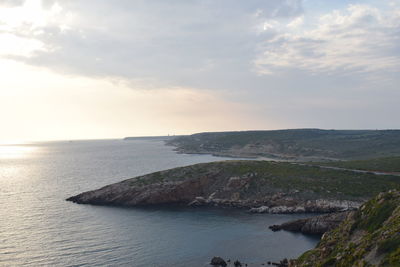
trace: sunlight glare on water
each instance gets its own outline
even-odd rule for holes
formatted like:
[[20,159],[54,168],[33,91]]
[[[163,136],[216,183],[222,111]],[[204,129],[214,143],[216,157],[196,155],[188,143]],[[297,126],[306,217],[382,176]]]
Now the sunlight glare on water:
[[15,159],[28,157],[31,154],[37,149],[37,147],[29,145],[0,145],[0,159]]

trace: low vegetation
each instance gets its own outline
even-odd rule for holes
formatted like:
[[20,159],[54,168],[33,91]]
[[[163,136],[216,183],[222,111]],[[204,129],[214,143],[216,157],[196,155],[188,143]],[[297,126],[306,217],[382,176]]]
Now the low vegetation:
[[396,190],[392,190],[386,193],[382,193],[362,206],[359,210],[350,215],[339,227],[325,234],[316,248],[305,253],[291,264],[291,266],[302,267],[308,266],[312,267],[347,266],[400,266],[400,192]]
[[400,156],[400,130],[331,130],[309,129],[296,129],[292,130],[258,131],[229,132],[207,133],[201,133],[188,136],[181,136],[168,141],[169,144],[177,147],[177,150],[186,153],[209,153],[217,155],[240,157],[242,156],[251,157],[256,157],[263,156],[290,159],[310,160],[315,159],[365,159],[381,157]]
[[316,164],[320,165],[336,167],[351,169],[356,169],[369,171],[392,172],[400,173],[400,157],[383,157],[385,158],[380,158],[364,160],[345,161],[327,162],[322,162]]
[[395,188],[400,188],[400,177],[386,175],[382,176],[375,175],[371,173],[357,173],[350,171],[319,168],[315,166],[304,166],[286,162],[254,161],[246,160],[244,161],[225,161],[192,165],[154,173],[134,179],[128,181],[134,185],[146,185],[159,182],[171,182],[200,177],[203,175],[217,175],[221,177],[227,177],[253,175],[254,179],[251,185],[243,194],[256,195],[262,195],[268,193],[273,193],[277,191],[290,193],[297,190],[298,194],[308,198],[316,198],[320,197],[327,198],[331,197],[337,199],[352,199],[369,198],[380,192]]

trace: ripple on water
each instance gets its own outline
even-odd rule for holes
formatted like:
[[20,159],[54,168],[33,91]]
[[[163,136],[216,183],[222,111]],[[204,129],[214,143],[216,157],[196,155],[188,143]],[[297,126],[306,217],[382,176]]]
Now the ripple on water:
[[260,262],[268,260],[278,260],[284,257],[294,257],[315,246],[317,240],[312,237],[284,232],[272,232],[267,229],[268,225],[275,224],[299,217],[298,215],[250,215],[239,211],[204,209],[139,209],[78,205],[64,201],[66,197],[128,178],[155,171],[202,162],[207,162],[225,159],[204,155],[185,155],[176,153],[159,141],[131,141],[110,140],[106,141],[58,142],[35,144],[35,149],[19,150],[29,152],[20,157],[0,158],[0,266],[192,266],[207,266],[211,256],[218,255],[227,258],[237,258],[247,262]]

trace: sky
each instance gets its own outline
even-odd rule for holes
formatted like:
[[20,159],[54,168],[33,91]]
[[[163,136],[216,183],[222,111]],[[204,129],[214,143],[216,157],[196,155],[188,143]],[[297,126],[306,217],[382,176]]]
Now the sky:
[[29,141],[115,138],[130,136],[187,134],[208,131],[288,129],[293,128],[358,129],[400,129],[400,74],[400,0],[359,1],[347,0],[188,0],[67,0],[0,0],[0,143]]

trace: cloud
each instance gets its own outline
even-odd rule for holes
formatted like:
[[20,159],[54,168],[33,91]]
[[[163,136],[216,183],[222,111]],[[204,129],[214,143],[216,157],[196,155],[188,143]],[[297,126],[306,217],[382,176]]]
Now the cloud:
[[6,44],[18,40],[20,49],[3,49],[1,56],[64,73],[123,80],[134,83],[146,83],[149,87],[176,86],[233,89],[246,80],[256,80],[253,85],[258,88],[264,81],[254,74],[276,74],[299,70],[312,74],[345,75],[352,73],[363,73],[395,71],[399,68],[399,8],[394,3],[390,9],[372,7],[368,5],[351,5],[319,16],[319,20],[315,23],[312,16],[305,14],[301,0],[269,1],[256,0],[249,2],[223,0],[216,2],[211,0],[184,2],[154,0],[150,2],[142,0],[112,2],[104,0],[70,1],[32,0],[14,8],[0,9],[0,38],[9,40]]
[[[198,1],[146,1],[142,0],[113,2],[104,0],[90,1],[41,1],[41,15],[27,21],[21,14],[21,24],[8,29],[8,33],[40,42],[45,49],[38,49],[28,56],[11,54],[7,57],[34,65],[43,66],[60,72],[91,76],[110,77],[131,80],[146,80],[150,83],[160,83],[164,85],[183,85],[205,87],[204,80],[215,87],[229,76],[251,71],[249,65],[254,56],[256,44],[260,37],[254,27],[269,18],[291,18],[302,13],[302,0],[273,0],[269,1],[257,0],[249,2],[223,0],[218,2],[210,0]],[[38,23],[39,18],[44,18],[44,23]]]
[[24,4],[25,0],[0,0],[0,7],[11,7],[20,6]]
[[394,9],[388,10],[375,8],[367,5],[349,5],[346,10],[336,10],[319,17],[318,23],[302,30],[291,31],[294,26],[302,22],[300,17],[289,24],[273,38],[266,40],[262,47],[263,53],[254,61],[260,74],[269,74],[292,68],[304,70],[311,73],[346,74],[383,72],[397,72],[400,67],[400,9]]
[[[206,125],[203,130],[216,130],[222,120],[225,128],[232,124],[232,129],[245,125],[250,128],[297,127],[368,127],[375,125],[392,128],[398,124],[394,115],[400,113],[400,107],[394,103],[398,98],[400,41],[399,18],[399,1],[367,1],[371,4],[345,6],[349,1],[254,0],[250,1],[232,0],[151,0],[88,0],[82,1],[30,0],[11,6],[0,5],[0,57],[24,63],[36,69],[50,70],[68,80],[75,77],[111,82],[117,87],[129,88],[132,93],[151,88],[137,111],[139,115],[166,103],[172,107],[160,109],[165,116],[165,125],[172,118],[194,131],[198,125]],[[93,85],[91,93],[102,92],[105,104],[116,94],[114,86]],[[39,79],[28,84],[36,91],[44,82]],[[124,108],[139,102],[129,98],[129,103],[124,103]],[[78,87],[72,101],[85,89]],[[104,108],[107,112],[120,106],[119,102],[112,107]],[[241,120],[234,120],[239,114],[245,114]],[[148,121],[159,115],[147,115]],[[120,124],[123,129],[127,116]],[[158,105],[148,104],[156,100]],[[186,87],[190,92],[179,90]],[[203,101],[188,101],[197,98]],[[88,101],[93,101],[89,94]]]
[[288,28],[297,28],[303,25],[304,23],[304,16],[300,16],[298,17],[293,20],[288,24],[287,25]]

